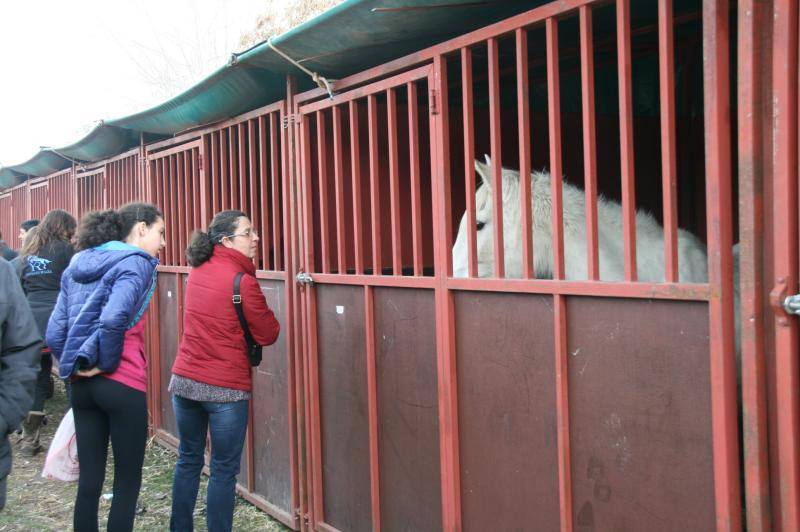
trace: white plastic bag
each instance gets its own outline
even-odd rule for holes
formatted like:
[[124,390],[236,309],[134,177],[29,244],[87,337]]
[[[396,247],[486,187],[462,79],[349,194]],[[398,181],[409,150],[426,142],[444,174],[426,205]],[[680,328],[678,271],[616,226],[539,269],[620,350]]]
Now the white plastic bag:
[[48,451],[42,473],[42,478],[55,479],[69,482],[78,480],[79,474],[79,467],[74,419],[72,409],[68,409],[58,427]]

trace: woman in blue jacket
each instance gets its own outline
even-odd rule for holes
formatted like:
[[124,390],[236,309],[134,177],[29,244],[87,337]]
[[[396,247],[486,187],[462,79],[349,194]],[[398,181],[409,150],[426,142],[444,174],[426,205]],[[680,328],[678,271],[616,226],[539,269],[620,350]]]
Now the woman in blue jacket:
[[114,482],[112,503],[108,523],[108,531],[132,531],[140,485],[147,433],[146,384],[146,359],[144,353],[144,315],[155,288],[157,255],[164,244],[164,222],[162,213],[152,204],[137,203],[125,205],[118,211],[89,213],[82,221],[77,234],[77,253],[63,274],[60,294],[47,328],[47,343],[58,360],[60,377],[71,380],[71,401],[75,420],[80,474],[74,512],[74,531],[98,531],[98,503],[104,481],[109,436],[114,454]]

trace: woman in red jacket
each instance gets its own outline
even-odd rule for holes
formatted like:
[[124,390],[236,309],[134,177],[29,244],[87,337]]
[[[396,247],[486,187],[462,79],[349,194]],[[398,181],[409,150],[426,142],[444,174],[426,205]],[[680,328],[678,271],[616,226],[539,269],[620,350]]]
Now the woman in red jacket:
[[277,339],[280,327],[256,280],[253,259],[257,253],[258,236],[246,214],[240,211],[224,211],[217,214],[206,232],[196,232],[186,252],[191,269],[186,287],[183,334],[169,385],[180,438],[179,457],[174,475],[170,530],[191,532],[208,428],[211,434],[211,472],[207,496],[207,523],[209,532],[231,531],[235,487],[247,425],[252,386],[251,370],[245,338],[233,304],[233,287],[236,274],[242,272],[240,291],[245,318],[255,342],[261,345],[272,345]]

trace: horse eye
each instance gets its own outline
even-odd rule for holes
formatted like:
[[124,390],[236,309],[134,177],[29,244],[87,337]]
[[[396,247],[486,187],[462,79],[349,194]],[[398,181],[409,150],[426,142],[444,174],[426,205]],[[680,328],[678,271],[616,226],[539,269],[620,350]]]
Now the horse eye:
[[478,231],[482,230],[484,227],[486,222],[478,221],[476,225]]

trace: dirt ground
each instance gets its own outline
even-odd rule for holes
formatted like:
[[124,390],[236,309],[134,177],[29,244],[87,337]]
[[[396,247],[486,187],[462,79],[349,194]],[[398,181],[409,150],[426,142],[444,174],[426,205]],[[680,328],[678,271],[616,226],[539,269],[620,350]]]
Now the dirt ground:
[[[14,443],[18,437],[12,434],[11,438],[13,450],[13,469],[9,478],[6,508],[0,514],[0,531],[63,531],[72,530],[72,514],[77,484],[44,479],[41,475],[45,452],[31,458],[17,454],[18,445]],[[172,476],[176,457],[173,452],[151,441],[148,446],[145,458],[138,513],[134,529],[138,531],[159,531],[168,530],[170,513]],[[286,527],[243,499],[237,497],[233,531],[289,531]],[[42,444],[46,447],[50,442],[60,420],[67,408],[67,401],[63,385],[59,381],[56,385],[55,396],[47,402],[48,423],[43,429]],[[207,478],[203,476],[195,515],[195,530],[206,531],[204,506]],[[112,454],[109,449],[109,462],[103,494],[110,494],[113,482],[113,463]],[[111,501],[100,499],[100,528],[104,530]]]

